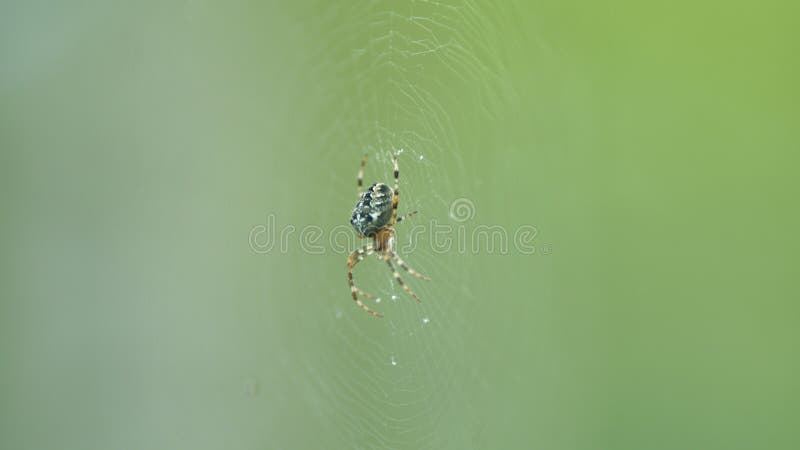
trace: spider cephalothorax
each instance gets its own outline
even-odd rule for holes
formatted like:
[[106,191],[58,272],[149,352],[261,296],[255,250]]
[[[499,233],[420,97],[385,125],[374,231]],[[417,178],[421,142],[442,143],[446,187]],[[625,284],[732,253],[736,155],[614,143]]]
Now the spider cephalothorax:
[[[356,287],[353,280],[352,268],[367,255],[374,254],[387,263],[392,272],[394,278],[406,292],[418,301],[419,297],[404,283],[396,269],[393,262],[413,276],[428,281],[428,278],[408,267],[405,263],[393,250],[394,224],[417,213],[413,211],[401,217],[397,218],[397,210],[399,199],[399,169],[397,155],[393,155],[395,185],[393,190],[387,185],[383,183],[375,183],[362,193],[358,192],[359,198],[352,214],[350,222],[360,237],[365,238],[371,238],[373,242],[349,254],[347,262],[348,270],[348,279],[353,300],[364,310],[376,317],[382,317],[382,315],[366,306],[359,300],[358,295],[374,300],[378,300],[375,296],[367,293]],[[363,172],[366,162],[366,154],[362,160],[357,181],[357,186],[360,191],[362,186]]]

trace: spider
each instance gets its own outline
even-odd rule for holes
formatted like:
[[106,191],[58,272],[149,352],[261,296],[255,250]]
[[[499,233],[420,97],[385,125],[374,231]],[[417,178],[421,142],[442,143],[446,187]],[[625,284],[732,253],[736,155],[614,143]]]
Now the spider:
[[361,302],[358,295],[374,300],[378,300],[376,296],[364,292],[354,284],[352,271],[356,264],[373,253],[380,259],[386,262],[391,271],[394,278],[404,291],[419,302],[420,298],[407,286],[400,276],[396,268],[395,263],[414,277],[427,281],[431,279],[410,268],[393,250],[393,242],[395,233],[394,225],[416,214],[418,211],[412,211],[400,217],[396,217],[399,198],[399,170],[397,154],[393,153],[394,173],[394,189],[383,183],[376,183],[369,187],[365,192],[361,192],[363,175],[367,159],[367,154],[362,159],[357,179],[357,194],[359,198],[352,214],[350,222],[360,238],[371,238],[372,242],[352,252],[347,258],[348,280],[353,300],[366,312],[376,317],[383,317],[382,314],[373,310]]

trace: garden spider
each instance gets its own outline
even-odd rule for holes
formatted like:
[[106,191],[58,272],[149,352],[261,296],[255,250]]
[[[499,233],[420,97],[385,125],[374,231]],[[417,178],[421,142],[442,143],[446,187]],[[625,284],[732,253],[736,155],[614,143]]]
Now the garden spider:
[[393,153],[394,173],[394,190],[384,183],[376,183],[369,187],[365,192],[361,192],[364,168],[367,160],[367,154],[362,159],[357,180],[357,192],[359,199],[353,211],[350,222],[360,238],[372,238],[372,243],[354,251],[347,257],[348,280],[353,300],[364,310],[375,317],[383,317],[383,315],[369,308],[359,300],[358,295],[374,300],[378,300],[376,296],[366,293],[354,285],[352,271],[356,264],[369,255],[374,253],[380,259],[386,262],[390,269],[395,280],[407,293],[419,302],[419,298],[405,283],[401,278],[393,262],[413,276],[430,282],[430,279],[407,266],[404,261],[393,251],[394,229],[394,224],[414,215],[418,211],[413,211],[398,218],[397,211],[399,196],[399,170],[397,154]]

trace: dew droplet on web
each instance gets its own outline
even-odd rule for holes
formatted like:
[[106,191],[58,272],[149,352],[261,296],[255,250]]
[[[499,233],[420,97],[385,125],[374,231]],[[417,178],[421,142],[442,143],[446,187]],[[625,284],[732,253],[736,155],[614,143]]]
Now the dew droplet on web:
[[379,297],[375,299],[376,303],[380,303],[381,302],[381,298]]
[[425,317],[422,319],[422,323],[424,324],[428,324],[430,321],[431,320],[427,317]]
[[394,356],[391,356],[391,361],[390,361],[392,366],[396,366],[397,364],[397,363],[394,358]]
[[423,160],[424,158],[424,157],[421,153],[419,156],[419,160]]
[[391,298],[393,301],[396,301],[398,297],[396,296],[398,295],[392,295]]

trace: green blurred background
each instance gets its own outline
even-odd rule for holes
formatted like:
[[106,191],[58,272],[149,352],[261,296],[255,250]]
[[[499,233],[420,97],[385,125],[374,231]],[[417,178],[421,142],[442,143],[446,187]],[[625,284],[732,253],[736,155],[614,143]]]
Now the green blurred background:
[[[0,449],[286,449],[323,448],[800,449],[800,316],[797,256],[800,44],[797,2],[529,2],[421,1],[282,4],[188,1],[155,2],[2,2],[0,6],[0,180],[2,267],[0,289]],[[387,318],[373,319],[352,303],[345,279],[345,253],[357,245],[347,222],[355,200],[355,175],[361,154],[370,154],[366,182],[391,180],[390,153],[401,149],[401,210],[421,213],[398,227],[398,245],[408,263],[434,279],[429,283],[405,277],[424,300],[418,305],[397,287],[385,265],[369,258],[355,270],[358,284],[385,299],[375,306]],[[499,226],[512,240],[508,253],[456,243],[480,226]],[[426,228],[451,226],[452,248],[438,248]],[[513,233],[536,229],[531,255],[514,246]],[[288,236],[268,250],[269,230]]]

